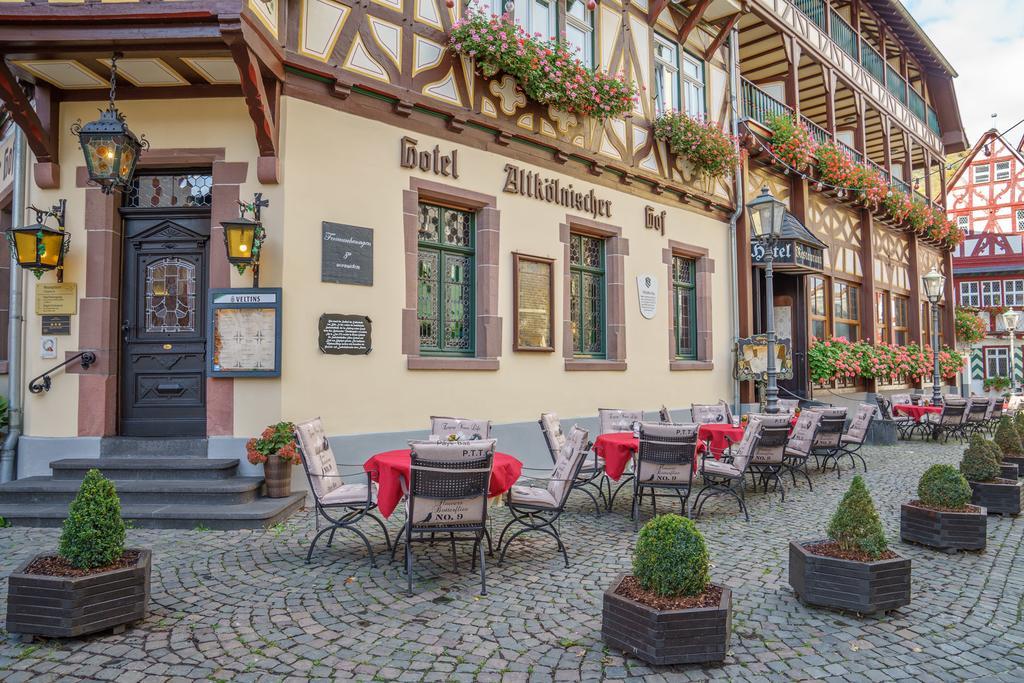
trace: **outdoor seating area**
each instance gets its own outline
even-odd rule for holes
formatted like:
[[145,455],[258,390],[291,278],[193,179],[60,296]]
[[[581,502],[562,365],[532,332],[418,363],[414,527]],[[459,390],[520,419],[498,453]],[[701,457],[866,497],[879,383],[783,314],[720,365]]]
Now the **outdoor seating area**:
[[972,396],[966,399],[958,395],[950,394],[940,397],[938,402],[918,394],[893,394],[889,399],[880,395],[876,395],[877,411],[882,418],[895,424],[900,439],[905,440],[916,438],[947,441],[952,437],[961,443],[966,442],[973,434],[992,435],[1005,410],[1015,412],[1007,407],[1014,405],[1015,396],[1011,396],[1004,404],[1004,399],[993,394],[989,396]]

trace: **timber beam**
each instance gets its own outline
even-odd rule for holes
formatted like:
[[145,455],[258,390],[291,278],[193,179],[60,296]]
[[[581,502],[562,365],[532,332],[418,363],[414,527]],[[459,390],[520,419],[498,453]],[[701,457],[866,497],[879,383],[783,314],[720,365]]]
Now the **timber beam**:
[[713,0],[699,0],[692,9],[680,29],[678,36],[678,41],[681,45],[685,45],[687,38],[693,30],[698,24],[702,16]]
[[24,133],[29,146],[36,158],[34,173],[36,184],[43,189],[58,189],[60,184],[58,128],[59,124],[59,103],[53,90],[47,85],[36,85],[33,92],[34,105],[4,59],[0,59],[0,97],[13,121]]
[[281,81],[277,78],[271,65],[265,65],[246,39],[241,23],[221,24],[221,33],[239,72],[242,92],[254,129],[259,155],[257,166],[257,177],[261,183],[274,184],[279,183],[280,163],[278,150],[279,140],[279,122],[281,91]]
[[720,30],[705,52],[704,57],[706,61],[710,61],[719,48],[720,48],[742,14],[738,12],[729,17],[721,26]]

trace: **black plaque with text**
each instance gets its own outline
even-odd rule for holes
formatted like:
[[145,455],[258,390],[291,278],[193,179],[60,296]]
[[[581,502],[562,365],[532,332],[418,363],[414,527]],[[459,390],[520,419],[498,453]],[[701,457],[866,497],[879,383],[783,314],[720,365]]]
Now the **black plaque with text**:
[[335,355],[367,355],[371,350],[371,321],[369,317],[360,315],[326,314],[320,316],[318,326],[319,333],[318,342],[319,348],[323,353]]
[[41,335],[71,335],[70,325],[71,315],[43,315],[41,318]]
[[326,282],[373,286],[373,229],[323,221],[322,226],[322,266],[321,281]]

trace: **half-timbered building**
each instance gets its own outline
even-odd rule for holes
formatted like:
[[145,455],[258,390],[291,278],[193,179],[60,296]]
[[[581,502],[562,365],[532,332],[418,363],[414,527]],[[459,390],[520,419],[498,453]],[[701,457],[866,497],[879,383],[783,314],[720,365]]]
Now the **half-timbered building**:
[[[1024,159],[1021,152],[1024,139],[1016,147],[996,130],[990,130],[981,137],[960,164],[949,181],[947,203],[949,216],[965,234],[965,240],[952,257],[958,305],[976,310],[985,323],[988,333],[984,339],[972,345],[970,352],[970,381],[972,390],[981,393],[987,384],[1010,378],[1011,359],[1009,336],[1002,315],[1007,309],[1024,310]],[[1021,375],[1021,346],[1016,346],[1014,367],[1019,383]],[[1017,324],[1018,335],[1024,328],[1024,319]]]

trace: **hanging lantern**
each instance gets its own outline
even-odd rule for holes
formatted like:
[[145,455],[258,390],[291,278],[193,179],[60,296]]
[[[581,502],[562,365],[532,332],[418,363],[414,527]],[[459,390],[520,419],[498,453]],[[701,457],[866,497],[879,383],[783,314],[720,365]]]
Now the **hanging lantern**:
[[111,60],[110,92],[108,108],[100,113],[100,118],[83,125],[78,121],[72,125],[71,132],[78,137],[84,156],[89,179],[99,185],[105,194],[109,194],[116,188],[125,188],[133,177],[141,152],[150,146],[144,136],[140,139],[127,126],[124,115],[115,107],[117,71],[116,61],[121,55],[115,52]]
[[[38,280],[45,271],[56,270],[58,283],[63,281],[63,259],[70,247],[70,236],[64,229],[65,200],[61,199],[50,211],[30,207],[36,214],[36,223],[24,227],[7,229],[6,234],[11,249],[11,253],[15,255],[18,265],[32,271]],[[55,229],[47,226],[44,221],[48,217],[55,217],[58,225]]]
[[[221,222],[224,229],[225,246],[229,263],[233,264],[242,275],[249,266],[253,268],[254,287],[258,287],[260,250],[266,234],[260,219],[260,209],[269,206],[269,200],[264,200],[261,193],[256,193],[251,204],[239,202],[240,212],[239,218]],[[253,219],[246,218],[247,213],[253,213]]]

